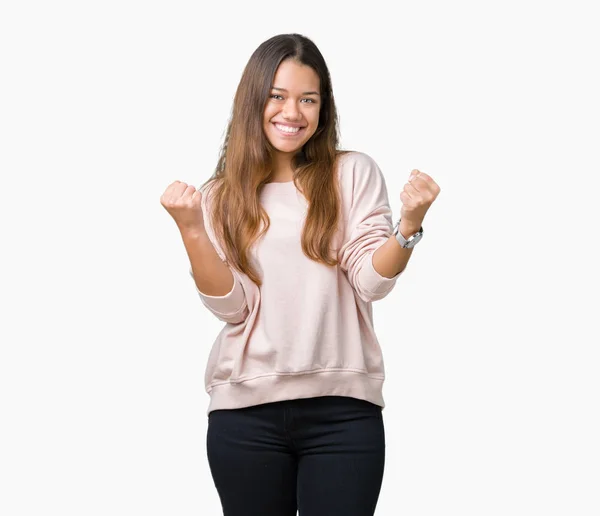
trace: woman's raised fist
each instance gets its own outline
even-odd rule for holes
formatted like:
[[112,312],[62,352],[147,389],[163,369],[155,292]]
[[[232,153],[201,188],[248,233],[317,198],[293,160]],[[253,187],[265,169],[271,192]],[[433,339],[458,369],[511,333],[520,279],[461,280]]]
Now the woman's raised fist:
[[175,181],[167,187],[160,199],[162,205],[173,218],[180,230],[193,231],[205,231],[204,221],[201,204],[202,193],[193,186],[180,181]]

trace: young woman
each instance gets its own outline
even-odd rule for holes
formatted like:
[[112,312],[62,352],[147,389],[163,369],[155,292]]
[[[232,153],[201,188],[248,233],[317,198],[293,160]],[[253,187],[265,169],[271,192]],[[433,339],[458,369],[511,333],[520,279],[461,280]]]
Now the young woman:
[[283,34],[265,41],[253,53],[242,75],[216,172],[200,189],[175,180],[165,191],[160,200],[179,228],[191,264],[190,271],[202,303],[225,324],[211,348],[205,378],[209,395],[207,451],[211,472],[226,516],[294,516],[299,508],[301,516],[373,516],[383,477],[385,454],[382,387],[384,379],[383,357],[373,328],[372,302],[385,297],[393,288],[421,235],[424,215],[441,190],[429,175],[414,169],[401,195],[401,218],[394,228],[384,176],[373,159],[363,153],[338,149],[338,124],[329,71],[319,50],[311,40],[298,34]]

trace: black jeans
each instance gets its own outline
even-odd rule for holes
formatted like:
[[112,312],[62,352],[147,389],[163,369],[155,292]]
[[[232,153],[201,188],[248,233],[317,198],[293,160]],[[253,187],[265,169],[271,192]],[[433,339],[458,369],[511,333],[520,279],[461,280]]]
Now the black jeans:
[[373,516],[382,484],[385,458],[385,435],[381,407],[367,401],[341,396],[320,397],[282,401],[238,409],[216,410],[209,413],[207,437],[207,453],[212,476],[223,507],[224,516],[296,516],[298,510],[300,516]]

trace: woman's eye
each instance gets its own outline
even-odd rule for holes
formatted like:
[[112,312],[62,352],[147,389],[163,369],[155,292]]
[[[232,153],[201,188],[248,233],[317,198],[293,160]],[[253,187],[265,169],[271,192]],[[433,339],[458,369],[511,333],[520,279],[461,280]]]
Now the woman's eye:
[[[276,94],[271,94],[269,98],[278,99],[276,100],[284,98],[280,95]],[[302,101],[307,101],[307,103],[316,103],[315,100],[308,98],[304,98],[306,99],[302,99]]]

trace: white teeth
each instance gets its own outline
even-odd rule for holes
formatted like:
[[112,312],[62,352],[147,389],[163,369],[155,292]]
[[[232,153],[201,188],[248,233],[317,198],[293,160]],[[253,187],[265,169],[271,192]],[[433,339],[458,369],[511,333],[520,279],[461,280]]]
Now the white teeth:
[[286,126],[279,124],[275,124],[276,127],[282,131],[289,133],[296,133],[301,129],[298,127],[292,127]]

